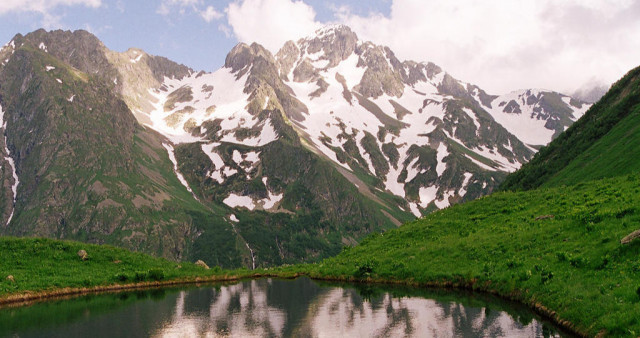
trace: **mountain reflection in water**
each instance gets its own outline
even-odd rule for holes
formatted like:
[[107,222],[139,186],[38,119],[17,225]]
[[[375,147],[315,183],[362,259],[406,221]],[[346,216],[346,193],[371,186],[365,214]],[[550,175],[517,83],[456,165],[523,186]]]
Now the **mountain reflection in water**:
[[[292,280],[263,279],[246,281],[224,286],[213,286],[180,290],[158,290],[125,294],[92,296],[69,300],[43,303],[27,307],[0,310],[0,336],[15,335],[22,337],[46,336],[51,337],[88,336],[94,338],[103,336],[204,337],[228,336],[245,337],[279,337],[284,336],[307,337],[462,337],[535,337],[558,336],[557,332],[542,323],[529,310],[482,296],[451,292],[357,285],[318,284],[306,278]],[[55,319],[48,320],[54,311]]]

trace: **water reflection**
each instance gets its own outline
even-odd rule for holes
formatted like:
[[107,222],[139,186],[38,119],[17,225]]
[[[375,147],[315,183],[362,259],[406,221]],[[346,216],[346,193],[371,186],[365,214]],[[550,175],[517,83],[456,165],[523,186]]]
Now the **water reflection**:
[[494,299],[466,294],[409,289],[317,284],[304,277],[293,281],[265,279],[246,281],[232,285],[176,290],[166,290],[85,297],[71,300],[44,303],[26,307],[0,310],[0,336],[36,337],[40,336],[55,337],[83,336],[100,337],[149,337],[208,337],[225,336],[248,337],[278,337],[285,336],[308,337],[402,337],[407,336],[430,337],[494,337],[499,336],[542,337],[559,335],[525,309],[498,302]]

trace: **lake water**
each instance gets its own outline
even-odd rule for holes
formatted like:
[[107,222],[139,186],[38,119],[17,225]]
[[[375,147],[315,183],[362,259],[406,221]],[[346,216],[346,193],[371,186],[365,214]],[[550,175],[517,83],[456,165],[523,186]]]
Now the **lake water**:
[[39,303],[29,306],[0,309],[0,337],[214,337],[218,336],[257,337],[402,337],[406,336],[425,337],[535,337],[558,336],[557,332],[525,308],[487,296],[445,291],[359,285],[317,283],[306,278],[292,280],[262,279],[244,281],[233,284],[201,286],[197,288],[161,289],[114,294],[91,295],[77,298]]

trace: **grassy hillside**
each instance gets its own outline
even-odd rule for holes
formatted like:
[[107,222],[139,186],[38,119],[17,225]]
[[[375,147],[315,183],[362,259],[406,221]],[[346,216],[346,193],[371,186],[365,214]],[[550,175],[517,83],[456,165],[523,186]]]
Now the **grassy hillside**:
[[[225,208],[203,205],[194,199],[177,178],[166,150],[162,145],[167,140],[154,132],[139,125],[127,107],[114,90],[114,83],[98,75],[77,69],[37,47],[37,41],[24,41],[0,71],[0,99],[4,113],[6,145],[14,158],[19,181],[15,206],[13,200],[11,166],[0,155],[0,224],[0,234],[15,236],[36,236],[70,239],[92,243],[115,245],[177,260],[207,259],[208,263],[229,267],[241,267],[240,251],[245,245],[236,245],[233,229],[223,218]],[[215,234],[212,247],[202,256],[193,243],[205,231]],[[13,212],[11,223],[7,224],[9,215]]]
[[557,319],[571,322],[579,332],[595,335],[603,330],[610,335],[639,335],[640,328],[640,239],[628,245],[620,245],[620,239],[640,227],[640,174],[636,173],[627,176],[582,183],[566,188],[542,189],[524,192],[502,192],[468,203],[451,207],[383,234],[371,236],[355,247],[346,249],[339,255],[318,264],[292,268],[316,277],[355,280],[379,280],[441,285],[455,284],[480,290],[490,290],[522,301],[532,306],[541,305],[554,311]]
[[592,145],[584,152],[575,158],[564,168],[548,179],[542,186],[550,187],[561,184],[567,185],[574,184],[582,181],[622,175],[627,173],[640,171],[640,137],[640,105],[636,105],[625,118],[618,123],[605,135]]
[[[0,237],[0,299],[7,295],[29,291],[44,291],[67,287],[78,288],[149,281],[159,281],[186,278],[197,276],[210,276],[220,272],[220,268],[205,269],[188,262],[178,263],[127,250],[104,245],[94,245],[75,242],[36,238],[24,238]],[[89,257],[83,261],[77,254],[79,250],[85,250]],[[7,276],[13,276],[13,280],[8,279]]]
[[585,115],[546,147],[541,148],[534,158],[515,173],[509,175],[500,188],[504,190],[522,190],[533,189],[549,182],[549,185],[558,184],[570,184],[594,178],[612,177],[637,170],[640,165],[636,160],[638,152],[637,142],[638,136],[635,132],[640,111],[640,67],[632,70],[616,83],[604,97],[590,108]]

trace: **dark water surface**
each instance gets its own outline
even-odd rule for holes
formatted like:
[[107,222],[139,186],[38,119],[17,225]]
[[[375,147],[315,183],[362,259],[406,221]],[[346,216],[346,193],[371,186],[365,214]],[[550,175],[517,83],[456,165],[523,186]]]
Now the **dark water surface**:
[[198,288],[158,289],[136,292],[97,295],[40,303],[24,307],[0,309],[0,337],[214,337],[223,336],[248,337],[292,336],[297,337],[496,337],[534,337],[557,336],[558,332],[542,321],[528,309],[487,296],[445,291],[343,284],[320,284],[305,278],[293,280],[259,279],[224,285],[210,285]]

